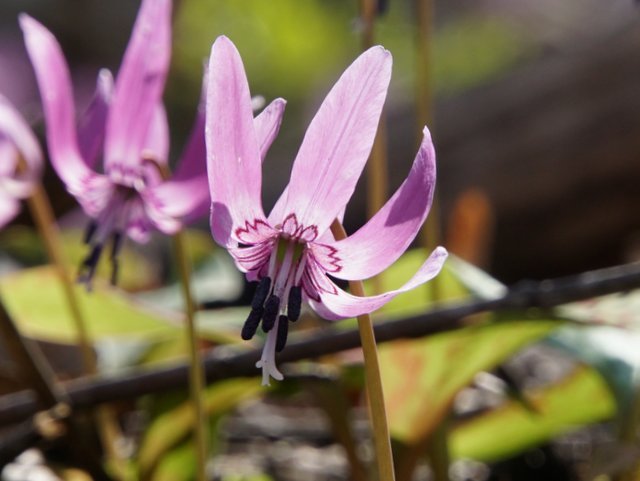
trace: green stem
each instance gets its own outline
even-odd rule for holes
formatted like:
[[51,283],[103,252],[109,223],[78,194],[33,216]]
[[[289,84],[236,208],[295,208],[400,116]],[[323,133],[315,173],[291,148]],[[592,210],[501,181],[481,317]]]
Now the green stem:
[[[358,326],[364,357],[365,378],[367,390],[378,471],[380,481],[395,481],[393,458],[388,427],[383,390],[376,344],[372,321],[370,315],[366,314],[357,317]],[[335,220],[330,229],[337,241],[347,237],[345,230],[339,221]],[[349,285],[352,293],[357,296],[364,296],[364,289],[361,281],[350,281]]]
[[190,357],[190,395],[195,415],[194,433],[196,449],[196,463],[197,481],[206,481],[206,459],[207,455],[206,418],[202,396],[204,384],[202,361],[198,347],[198,338],[195,323],[195,304],[191,293],[190,278],[190,263],[186,250],[183,232],[178,232],[174,237],[174,250],[180,278],[183,297],[185,302],[186,324]]
[[[416,0],[415,10],[416,28],[416,102],[417,106],[416,117],[417,123],[416,127],[417,143],[421,142],[423,128],[427,124],[432,130],[434,121],[433,108],[432,69],[432,56],[431,41],[434,13],[432,0]],[[421,241],[426,250],[430,251],[440,244],[441,235],[439,225],[440,219],[437,195],[434,200],[428,217],[421,233]],[[441,298],[440,277],[436,277],[426,285],[430,292],[431,299],[435,301]]]
[[[387,196],[388,186],[386,123],[383,110],[366,169],[367,183],[367,217],[372,217],[384,205]],[[363,51],[374,45],[374,27],[376,12],[376,0],[359,0],[360,15],[362,28],[361,43]],[[377,276],[372,279],[373,291],[377,294],[383,291],[381,276]]]

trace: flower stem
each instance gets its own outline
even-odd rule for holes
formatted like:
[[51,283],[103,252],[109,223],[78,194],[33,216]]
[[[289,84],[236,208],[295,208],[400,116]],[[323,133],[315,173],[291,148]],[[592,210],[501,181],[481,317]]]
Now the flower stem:
[[35,223],[43,241],[49,258],[53,264],[63,289],[63,292],[70,310],[77,336],[77,343],[81,352],[85,373],[96,374],[96,360],[78,300],[75,294],[73,285],[65,264],[62,252],[59,232],[56,225],[50,202],[41,184],[38,184],[27,201]]
[[[196,481],[206,481],[207,440],[205,430],[206,416],[202,395],[205,382],[201,356],[198,347],[198,340],[195,319],[196,306],[193,299],[190,279],[191,269],[189,257],[186,249],[184,233],[180,231],[173,236],[174,257],[177,263],[181,287],[185,305],[186,324],[190,358],[189,367],[189,381],[190,396],[195,415],[194,432],[196,451]],[[158,162],[153,156],[144,160],[150,162],[165,181],[170,178],[170,172],[168,166]]]
[[[367,214],[369,218],[379,211],[386,201],[388,186],[386,126],[385,115],[383,110],[379,123],[373,146],[367,166]],[[374,40],[374,27],[377,5],[377,0],[359,0],[359,6],[362,25],[361,45],[363,51],[373,46]],[[383,291],[381,276],[377,276],[372,279],[374,293],[379,293]]]
[[[359,331],[364,357],[365,376],[376,455],[379,477],[380,481],[395,481],[393,458],[387,421],[381,376],[375,338],[372,321],[370,315],[366,314],[357,317]],[[345,230],[339,221],[335,220],[331,227],[331,231],[337,240],[343,239],[347,237]],[[350,281],[349,285],[353,294],[357,296],[364,296],[364,289],[361,281]]]
[[[416,99],[417,108],[416,115],[417,127],[416,132],[418,146],[421,141],[422,131],[425,125],[433,126],[434,119],[433,110],[432,69],[432,54],[431,41],[434,12],[432,0],[417,0],[415,6],[416,32],[415,40],[416,46]],[[439,226],[439,203],[436,194],[428,217],[421,233],[421,241],[425,248],[430,251],[440,244],[441,236]],[[426,285],[430,291],[432,300],[438,300],[441,296],[440,277],[436,277]]]
[[178,267],[180,282],[185,303],[186,324],[189,343],[190,363],[190,394],[195,414],[194,434],[196,449],[196,468],[198,481],[205,481],[206,475],[207,440],[206,435],[206,416],[203,403],[202,394],[204,386],[204,378],[201,358],[198,347],[198,340],[195,322],[195,304],[191,293],[190,274],[190,264],[185,244],[185,239],[182,232],[178,232],[173,238],[175,256]]
[[[73,284],[67,269],[62,251],[60,237],[50,201],[41,183],[37,184],[27,202],[37,228],[44,243],[48,257],[54,266],[70,311],[77,335],[77,344],[80,350],[83,361],[84,372],[91,375],[97,372],[96,358]],[[121,436],[113,411],[107,406],[101,406],[96,411],[96,420],[100,436],[105,450],[120,479],[126,479],[124,461],[115,448],[116,442]]]

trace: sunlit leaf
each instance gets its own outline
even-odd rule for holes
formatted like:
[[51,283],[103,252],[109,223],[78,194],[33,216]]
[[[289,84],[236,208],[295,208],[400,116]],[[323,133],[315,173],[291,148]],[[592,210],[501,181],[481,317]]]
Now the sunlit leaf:
[[[0,278],[0,293],[8,309],[24,333],[35,338],[70,344],[76,342],[76,329],[72,320],[62,287],[53,268],[46,266],[37,268],[27,269]],[[119,290],[108,288],[97,281],[94,292],[88,294],[82,286],[75,286],[75,292],[87,326],[88,332],[92,340],[98,340],[105,337],[122,336],[151,340],[164,338],[175,335],[178,330],[178,319],[169,317],[133,301]]]
[[447,413],[456,393],[470,382],[479,371],[493,368],[524,346],[545,336],[560,324],[555,320],[529,320],[513,318],[512,320],[475,326],[418,340],[395,341],[380,347],[380,359],[391,433],[396,438],[406,443],[415,442],[429,435]]
[[509,402],[502,406],[458,425],[450,432],[449,445],[453,456],[470,458],[487,461],[492,461],[507,457],[545,442],[560,434],[585,424],[611,419],[615,412],[615,401],[606,384],[594,370],[579,366],[574,372],[557,384],[527,394],[528,398],[536,408],[536,413],[527,410],[515,402]]

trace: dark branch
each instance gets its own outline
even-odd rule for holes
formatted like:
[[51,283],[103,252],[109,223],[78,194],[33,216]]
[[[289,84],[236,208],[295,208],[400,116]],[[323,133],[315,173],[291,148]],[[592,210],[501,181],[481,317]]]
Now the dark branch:
[[[414,338],[457,329],[465,326],[464,318],[473,314],[490,311],[502,311],[531,308],[549,308],[570,302],[633,289],[640,287],[640,263],[593,271],[576,276],[538,282],[527,282],[516,285],[502,297],[490,300],[474,299],[435,309],[427,313],[393,321],[377,323],[375,327],[376,338],[380,343],[402,338]],[[80,379],[65,384],[72,408],[88,408],[96,405],[179,388],[187,388],[188,369],[185,363],[174,367],[132,372],[118,377],[97,379],[93,378]],[[337,332],[330,330],[313,334],[310,338],[290,343],[277,359],[281,363],[290,362],[312,358],[358,347],[361,343],[356,329]],[[260,350],[239,351],[222,347],[207,355],[204,360],[206,377],[209,383],[228,378],[257,376],[255,365],[260,356]],[[15,423],[35,413],[37,407],[34,395],[25,391],[0,397],[0,424]]]

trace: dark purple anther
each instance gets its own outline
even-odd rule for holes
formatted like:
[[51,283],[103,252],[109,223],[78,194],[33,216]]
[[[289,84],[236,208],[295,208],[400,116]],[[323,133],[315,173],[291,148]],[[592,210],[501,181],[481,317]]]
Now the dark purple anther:
[[281,352],[285,347],[288,335],[288,327],[289,319],[284,315],[280,315],[278,321],[278,326],[276,344],[275,348],[276,352]]
[[264,313],[263,317],[262,328],[265,333],[270,331],[273,327],[275,323],[279,311],[280,305],[280,301],[279,297],[275,295],[271,295],[267,300],[264,307]]
[[293,286],[290,290],[288,299],[287,312],[289,320],[293,322],[297,321],[300,317],[302,300],[302,290],[300,286]]
[[271,286],[271,277],[265,277],[261,279],[256,289],[251,305],[253,309],[257,309],[262,307],[269,293]]
[[262,307],[258,309],[252,309],[242,328],[241,335],[242,339],[247,341],[253,338],[256,332],[264,311]]

